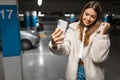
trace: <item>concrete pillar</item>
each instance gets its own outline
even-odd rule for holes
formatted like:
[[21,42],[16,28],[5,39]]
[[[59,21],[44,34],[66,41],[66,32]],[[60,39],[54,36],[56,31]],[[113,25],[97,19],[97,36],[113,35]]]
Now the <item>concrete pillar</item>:
[[24,19],[25,27],[28,29],[30,29],[30,12],[28,11],[26,11],[24,15]]
[[20,32],[20,28],[18,16],[17,0],[0,0],[0,31],[1,35],[0,33],[2,44],[2,55],[3,61],[2,59],[3,63],[3,71],[5,80],[23,80],[22,71],[22,67],[21,52],[21,47]]
[[31,23],[31,29],[37,30],[36,29],[37,25],[36,27],[37,19],[37,11],[32,11],[31,14],[30,25]]

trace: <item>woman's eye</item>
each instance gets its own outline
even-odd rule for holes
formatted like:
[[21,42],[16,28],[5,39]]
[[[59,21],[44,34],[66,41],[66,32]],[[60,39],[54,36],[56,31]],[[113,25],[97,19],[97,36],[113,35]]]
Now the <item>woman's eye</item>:
[[87,13],[84,14],[87,16],[89,16],[89,14]]
[[97,17],[95,16],[90,16],[94,19]]

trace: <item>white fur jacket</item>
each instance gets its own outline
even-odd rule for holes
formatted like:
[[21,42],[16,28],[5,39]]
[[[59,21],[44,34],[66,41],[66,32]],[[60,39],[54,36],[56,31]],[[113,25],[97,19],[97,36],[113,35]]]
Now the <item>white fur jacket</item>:
[[[90,40],[88,46],[84,48],[84,55],[83,57],[84,65],[86,80],[104,80],[104,62],[107,60],[109,51],[110,43],[109,35],[105,34],[107,35],[101,35],[96,32],[98,31],[94,32],[90,37]],[[65,36],[64,43],[62,45],[58,45],[57,49],[53,49],[52,47],[51,40],[49,43],[49,47],[51,51],[55,54],[60,55],[68,55],[68,60],[66,70],[66,80],[76,80],[77,78],[78,59],[78,54],[80,49],[81,43],[81,41],[79,39],[79,35],[80,31],[76,28],[78,24],[78,22],[75,22],[70,24]]]

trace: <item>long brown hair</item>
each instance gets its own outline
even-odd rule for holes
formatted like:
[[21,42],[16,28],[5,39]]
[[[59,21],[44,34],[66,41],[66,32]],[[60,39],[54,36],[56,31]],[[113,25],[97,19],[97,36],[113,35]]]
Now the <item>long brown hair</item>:
[[88,28],[86,32],[84,44],[86,45],[84,46],[87,46],[89,42],[89,38],[92,33],[97,29],[98,29],[99,26],[101,22],[102,18],[102,9],[100,5],[97,1],[91,1],[89,2],[84,6],[82,11],[81,14],[80,18],[80,22],[78,26],[78,27],[80,30],[80,36],[79,34],[81,42],[82,40],[82,36],[84,27],[85,27],[83,22],[82,19],[84,12],[86,9],[91,8],[97,13],[97,17],[94,23],[88,27],[86,28]]

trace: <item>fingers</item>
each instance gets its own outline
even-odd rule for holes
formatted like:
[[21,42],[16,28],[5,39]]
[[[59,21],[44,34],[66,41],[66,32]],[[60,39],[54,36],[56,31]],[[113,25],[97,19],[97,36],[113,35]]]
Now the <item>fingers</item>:
[[55,28],[57,29],[51,34],[51,37],[54,43],[57,44],[62,44],[64,41],[65,36],[63,35],[61,34],[63,34],[63,30],[59,28]]
[[58,44],[62,44],[64,41],[65,36],[61,36],[59,37],[54,39],[55,43]]
[[107,28],[108,30],[110,28],[110,24],[108,23],[105,24],[105,25]]
[[55,32],[53,32],[51,36],[53,37],[51,38],[55,38],[61,36],[63,34],[63,30],[59,28],[56,28]]
[[105,34],[108,30],[110,28],[110,24],[106,22],[105,22],[101,24],[102,26],[102,30],[101,28],[100,34]]
[[104,30],[106,31],[110,28],[110,24],[106,22],[104,24]]

